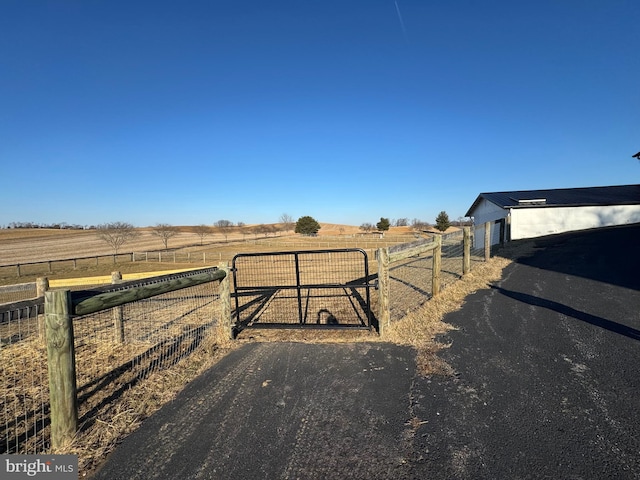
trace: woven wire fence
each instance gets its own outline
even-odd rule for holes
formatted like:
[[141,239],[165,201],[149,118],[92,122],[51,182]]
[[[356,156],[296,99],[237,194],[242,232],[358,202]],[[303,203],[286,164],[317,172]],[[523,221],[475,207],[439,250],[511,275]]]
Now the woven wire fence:
[[[390,287],[390,313],[391,321],[399,320],[412,311],[417,309],[432,298],[433,284],[433,249],[393,263],[389,266]],[[457,231],[442,236],[441,254],[440,287],[445,288],[463,277],[464,238],[464,231]],[[470,249],[470,266],[471,270],[480,262],[484,262],[484,226],[475,230],[471,228]],[[390,252],[399,251],[428,244],[433,240],[423,240],[390,248]]]
[[[139,391],[150,387],[144,384],[156,373],[163,372],[171,378],[173,368],[186,359],[209,355],[215,347],[217,335],[216,328],[219,315],[219,282],[208,282],[83,316],[73,318],[79,426],[85,432],[92,428],[106,428],[123,410],[140,407],[131,404],[131,398]],[[50,450],[50,420],[49,387],[43,307],[41,303],[28,312],[23,308],[0,313],[0,336],[2,340],[0,363],[0,453],[17,453],[21,454],[46,453]]]
[[121,254],[116,254],[74,258],[42,261],[17,264],[10,264],[0,265],[0,277],[14,278],[45,275],[65,271],[70,271],[88,269],[99,266],[103,266],[114,265],[118,263],[127,262],[131,261],[132,253],[123,253]]
[[17,302],[37,297],[37,288],[35,282],[31,282],[29,283],[23,283],[5,286],[0,286],[0,304]]

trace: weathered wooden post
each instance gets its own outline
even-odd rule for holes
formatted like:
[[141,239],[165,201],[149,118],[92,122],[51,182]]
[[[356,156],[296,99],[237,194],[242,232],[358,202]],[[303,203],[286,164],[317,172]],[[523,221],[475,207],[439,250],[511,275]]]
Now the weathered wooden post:
[[[125,342],[125,330],[124,321],[123,306],[120,305],[112,308],[112,315],[114,326],[115,342],[121,344]],[[122,275],[120,271],[116,271],[111,274],[112,282],[110,283],[115,284],[121,283],[122,279]]]
[[378,295],[379,299],[378,314],[378,332],[381,337],[386,326],[390,324],[390,292],[389,269],[389,248],[380,248],[377,250],[378,268]]
[[[49,290],[49,282],[47,277],[38,277],[36,280],[36,297],[43,297],[46,291]],[[40,339],[45,340],[46,336],[45,320],[44,315],[38,315],[38,334]]]
[[463,275],[467,275],[470,271],[470,252],[471,236],[470,227],[466,226],[468,227],[463,227]]
[[39,297],[44,296],[44,292],[45,292],[50,289],[49,288],[49,282],[47,277],[38,277],[36,280],[36,296]]
[[434,238],[435,247],[433,251],[432,279],[432,297],[437,296],[440,292],[440,280],[441,266],[442,244],[442,238],[440,234]]
[[484,247],[484,252],[485,262],[489,261],[490,257],[491,249],[491,222],[486,222],[485,224]]
[[50,290],[45,292],[45,318],[49,384],[49,388],[51,419],[51,441],[54,448],[61,447],[70,442],[73,438],[77,430],[78,416],[76,399],[77,397],[73,325],[71,317],[72,309],[71,295],[69,290]]
[[228,263],[224,262],[219,264],[217,267],[225,272],[225,277],[220,280],[219,290],[220,312],[220,318],[221,326],[228,330],[229,338],[233,339],[235,326],[232,320],[231,311],[230,286],[230,269]]

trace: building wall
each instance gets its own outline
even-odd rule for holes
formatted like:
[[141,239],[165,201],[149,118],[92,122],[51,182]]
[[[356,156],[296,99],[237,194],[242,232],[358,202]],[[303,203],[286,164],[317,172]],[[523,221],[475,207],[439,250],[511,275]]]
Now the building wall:
[[634,223],[640,223],[640,205],[618,205],[616,206],[551,207],[539,207],[517,208],[511,210],[511,240],[537,237],[546,235],[578,230]]
[[488,221],[494,222],[494,221],[507,217],[508,211],[485,199],[482,199],[473,212],[474,224],[478,226]]
[[[491,233],[491,246],[500,243],[500,230],[499,225],[495,225],[494,222],[501,219],[506,219],[508,215],[508,211],[485,199],[482,199],[473,212],[473,219],[476,229],[480,229],[487,222],[492,222]],[[483,233],[477,231],[474,237],[474,248],[481,248],[484,241]]]

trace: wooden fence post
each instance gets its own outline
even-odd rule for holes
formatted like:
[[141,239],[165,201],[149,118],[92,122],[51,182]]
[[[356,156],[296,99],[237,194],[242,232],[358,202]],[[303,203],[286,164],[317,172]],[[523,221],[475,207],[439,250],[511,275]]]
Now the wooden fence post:
[[390,324],[390,302],[389,267],[389,248],[380,248],[377,250],[378,268],[378,292],[379,297],[378,320],[378,332],[381,337],[383,334],[384,328]]
[[470,227],[466,226],[468,227],[463,227],[463,275],[469,274],[470,270],[470,248],[471,238]]
[[229,338],[234,339],[234,334],[235,326],[232,320],[231,311],[230,284],[230,269],[228,263],[219,263],[218,268],[225,271],[225,277],[220,282],[219,288],[220,310],[220,321],[224,328],[228,328]]
[[61,447],[70,442],[73,438],[77,430],[78,420],[74,341],[73,326],[71,317],[72,307],[71,295],[69,290],[50,290],[45,292],[45,316],[50,405],[51,419],[51,441],[54,448]]
[[490,257],[491,245],[491,222],[486,222],[485,224],[484,247],[484,252],[485,262],[489,261]]
[[440,292],[440,278],[441,268],[442,246],[442,239],[441,235],[437,235],[434,239],[435,247],[433,251],[432,279],[432,297],[437,296]]
[[49,282],[47,277],[38,277],[36,280],[36,297],[39,297],[44,296],[44,292],[45,292],[50,289],[49,288]]
[[[49,282],[47,277],[38,277],[36,280],[36,297],[44,297],[45,292],[49,290]],[[46,338],[46,333],[45,320],[44,315],[38,315],[38,331],[40,339],[45,340]]]
[[[112,312],[112,316],[114,324],[114,330],[116,344],[117,343],[121,344],[125,342],[125,330],[124,321],[123,306],[119,306],[113,307]],[[112,282],[110,283],[115,284],[121,283],[122,279],[122,275],[120,271],[116,271],[111,274]]]

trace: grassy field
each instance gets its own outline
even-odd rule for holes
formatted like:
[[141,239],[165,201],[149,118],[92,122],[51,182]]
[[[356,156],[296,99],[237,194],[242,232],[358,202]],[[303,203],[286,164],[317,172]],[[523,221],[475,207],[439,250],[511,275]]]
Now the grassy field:
[[[124,256],[118,258],[115,263],[109,255],[113,253],[111,247],[97,236],[96,231],[80,230],[24,229],[0,229],[0,285],[31,282],[41,276],[56,279],[110,275],[114,270],[126,274],[135,274],[215,265],[221,262],[229,262],[236,253],[300,250],[326,248],[363,248],[371,251],[380,247],[410,241],[415,238],[408,227],[394,227],[381,239],[379,235],[365,234],[357,227],[332,224],[323,224],[317,237],[302,236],[289,232],[267,235],[253,233],[254,226],[238,227],[223,233],[215,231],[203,239],[188,227],[181,227],[178,235],[170,239],[168,247],[163,253],[163,261],[126,261]],[[163,243],[149,228],[139,230],[139,237],[122,247],[120,252],[162,252]],[[105,257],[77,262],[75,267],[70,259],[105,255]],[[5,265],[26,264],[33,262],[44,262],[38,265],[22,265],[20,277],[15,267]],[[193,261],[185,261],[188,254]],[[179,261],[173,261],[174,253]]]

